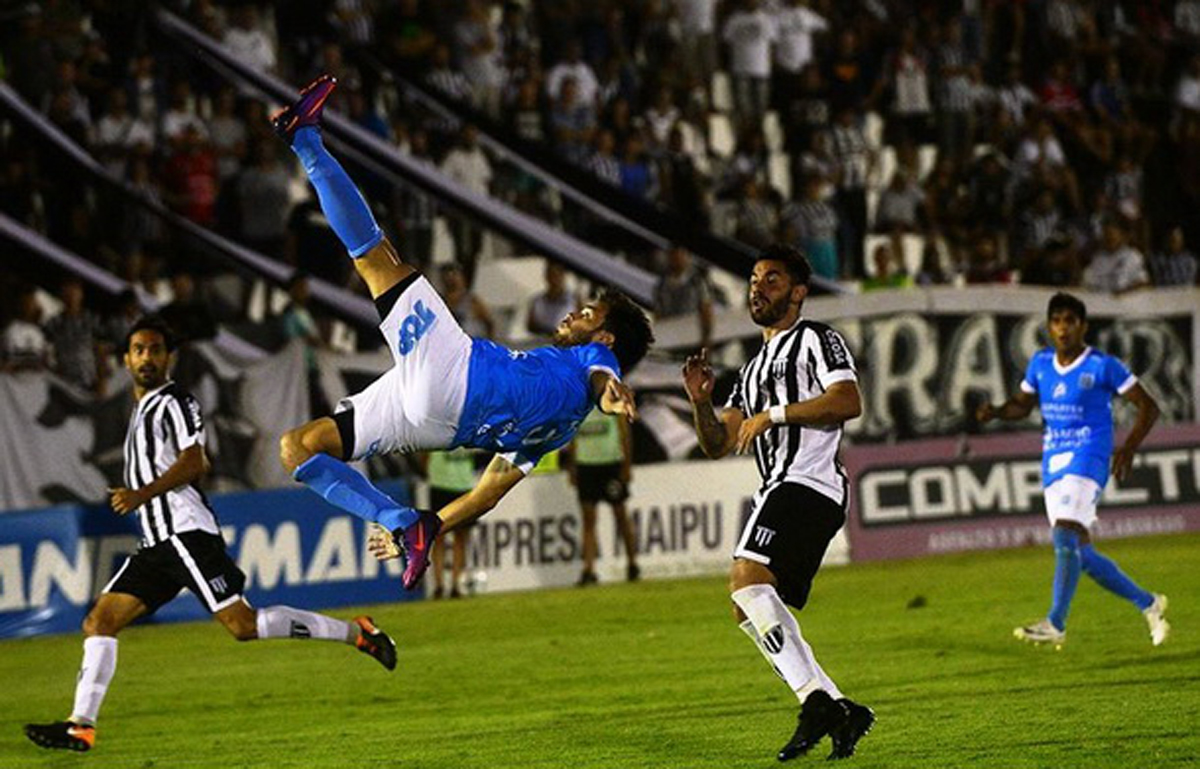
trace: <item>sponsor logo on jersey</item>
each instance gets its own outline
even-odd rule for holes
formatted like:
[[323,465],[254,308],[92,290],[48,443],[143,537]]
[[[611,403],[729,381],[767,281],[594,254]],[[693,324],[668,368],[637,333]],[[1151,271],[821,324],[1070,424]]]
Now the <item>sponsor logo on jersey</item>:
[[420,340],[436,322],[437,316],[424,305],[423,301],[419,300],[414,304],[414,311],[401,322],[399,332],[398,352],[402,356],[409,354]]
[[1052,398],[1060,398],[1065,397],[1067,392],[1067,388],[1065,383],[1060,381],[1054,388],[1052,394]]

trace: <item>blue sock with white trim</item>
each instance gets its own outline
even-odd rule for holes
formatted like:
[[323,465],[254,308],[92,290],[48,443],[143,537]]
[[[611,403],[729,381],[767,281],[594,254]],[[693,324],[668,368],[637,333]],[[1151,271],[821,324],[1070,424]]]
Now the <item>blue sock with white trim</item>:
[[1095,550],[1090,543],[1081,547],[1082,570],[1097,583],[1111,592],[1134,603],[1140,611],[1146,609],[1154,602],[1154,596],[1142,588],[1120,570],[1115,562]]
[[1053,585],[1053,600],[1048,619],[1060,631],[1064,629],[1071,602],[1076,590],[1081,570],[1081,558],[1079,540],[1079,533],[1071,529],[1055,526],[1052,533],[1056,562],[1055,575]]
[[296,130],[291,146],[301,163],[318,196],[322,210],[328,219],[332,228],[353,259],[365,254],[382,241],[384,236],[361,193],[340,164],[324,147],[319,130],[311,125]]
[[294,479],[304,484],[331,503],[367,521],[378,523],[391,531],[411,526],[418,518],[418,512],[413,508],[400,504],[374,486],[367,478],[344,462],[322,453],[318,453],[297,467],[293,474]]

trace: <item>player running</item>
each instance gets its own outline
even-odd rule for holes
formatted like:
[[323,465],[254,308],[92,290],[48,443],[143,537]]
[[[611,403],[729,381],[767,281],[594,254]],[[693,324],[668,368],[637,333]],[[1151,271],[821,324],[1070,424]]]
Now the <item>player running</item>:
[[[1043,349],[1032,357],[1018,392],[1002,405],[983,404],[976,413],[980,423],[997,418],[1010,421],[1025,419],[1039,401],[1045,426],[1042,471],[1046,512],[1051,524],[1056,561],[1051,610],[1044,620],[1014,629],[1014,636],[1025,641],[1061,645],[1065,640],[1066,620],[1081,571],[1109,591],[1133,603],[1144,614],[1154,646],[1164,643],[1171,627],[1164,616],[1168,598],[1144,590],[1123,573],[1115,563],[1095,550],[1088,534],[1097,519],[1097,505],[1110,472],[1122,481],[1131,469],[1134,454],[1160,413],[1158,406],[1121,361],[1085,345],[1087,326],[1085,303],[1070,295],[1058,292],[1048,303],[1048,326],[1054,349]],[[1114,452],[1112,405],[1113,394],[1122,395],[1137,407],[1137,419],[1123,445]]]
[[[418,583],[428,563],[429,550],[441,529],[450,529],[484,515],[550,451],[566,445],[594,406],[632,420],[637,416],[633,396],[619,377],[640,361],[653,338],[647,317],[630,299],[611,289],[562,320],[555,333],[554,346],[514,352],[486,340],[471,340],[458,325],[440,296],[417,270],[403,262],[375,222],[369,208],[341,166],[324,148],[318,126],[323,106],[337,81],[327,74],[303,88],[299,100],[273,117],[273,126],[300,159],[326,215],[372,295],[381,319],[380,329],[393,356],[394,367],[361,392],[343,399],[333,416],[319,418],[286,433],[281,440],[281,461],[294,477],[333,504],[391,531],[390,541],[375,543],[393,552],[402,547],[408,561],[401,581],[408,590]],[[497,452],[474,488],[434,514],[398,504],[346,463],[379,453],[451,449],[459,445]]]
[[110,489],[112,507],[119,515],[136,514],[143,534],[139,550],[125,561],[84,619],[84,654],[77,680],[73,710],[69,720],[24,726],[27,737],[42,747],[86,752],[95,745],[97,716],[117,665],[118,633],[139,617],[151,615],[185,588],[239,641],[286,638],[327,640],[354,645],[391,670],[396,666],[395,643],[363,615],[350,622],[285,606],[253,610],[241,594],[247,578],[227,553],[216,517],[196,482],[210,469],[205,450],[205,430],[198,402],[168,379],[174,346],[170,332],[163,320],[150,316],[137,321],[128,334],[123,362],[133,378],[136,405],[125,441],[124,487]]

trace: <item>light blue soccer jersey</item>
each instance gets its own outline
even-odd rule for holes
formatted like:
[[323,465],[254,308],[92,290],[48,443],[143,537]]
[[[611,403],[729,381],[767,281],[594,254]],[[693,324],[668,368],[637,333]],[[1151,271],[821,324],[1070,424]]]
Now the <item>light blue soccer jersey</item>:
[[545,454],[568,443],[595,404],[590,381],[591,374],[598,369],[620,377],[619,365],[610,348],[598,342],[564,348],[544,347],[526,351],[513,351],[487,340],[473,339],[466,396],[455,439],[455,446],[467,446],[515,456],[507,457],[526,472]]
[[1054,349],[1042,349],[1031,360],[1020,388],[1025,392],[1038,395],[1044,424],[1042,476],[1044,487],[1066,475],[1079,475],[1092,479],[1102,488],[1106,485],[1113,446],[1112,400],[1115,395],[1124,394],[1137,383],[1137,379],[1120,360],[1087,347],[1076,360],[1064,368],[1057,363]]

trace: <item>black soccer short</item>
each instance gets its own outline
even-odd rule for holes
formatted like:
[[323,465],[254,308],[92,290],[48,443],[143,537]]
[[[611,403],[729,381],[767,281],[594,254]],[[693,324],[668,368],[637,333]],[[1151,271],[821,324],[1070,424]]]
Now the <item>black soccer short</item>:
[[779,593],[784,602],[799,610],[807,601],[813,580],[830,542],[845,522],[845,507],[811,488],[797,483],[782,483],[764,496],[760,493],[755,495],[755,506],[745,525],[734,552],[734,557],[748,559],[765,565],[777,579]]
[[135,596],[149,608],[148,614],[152,614],[187,587],[196,596],[210,613],[221,611],[240,599],[246,583],[245,575],[229,556],[222,537],[202,531],[189,531],[175,535],[160,543],[131,555],[104,589],[103,593],[123,593]]
[[598,465],[576,465],[577,494],[580,502],[592,504],[603,502],[615,505],[625,501],[629,496],[628,486],[621,478],[621,463]]

